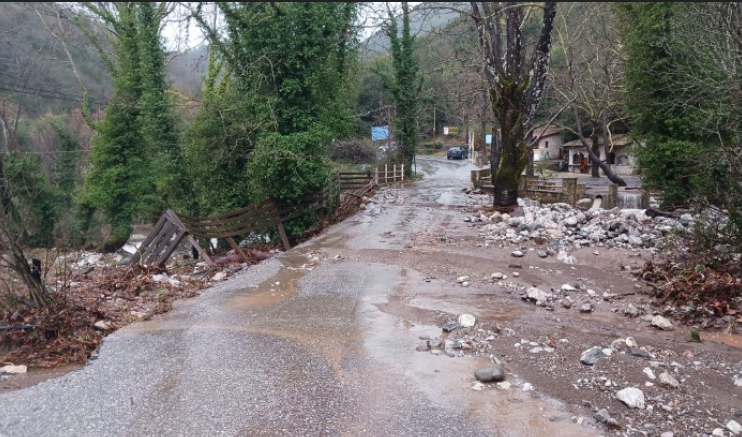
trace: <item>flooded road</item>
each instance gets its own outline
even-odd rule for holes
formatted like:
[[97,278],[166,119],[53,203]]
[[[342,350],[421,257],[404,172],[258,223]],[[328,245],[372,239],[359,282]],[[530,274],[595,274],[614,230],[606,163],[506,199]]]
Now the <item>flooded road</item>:
[[462,227],[461,210],[473,201],[460,193],[474,167],[467,162],[418,159],[418,168],[426,178],[405,187],[382,190],[367,208],[307,243],[259,265],[193,299],[177,302],[175,310],[151,321],[132,324],[105,339],[96,359],[82,369],[28,388],[0,395],[0,437],[67,436],[424,436],[573,437],[601,435],[594,427],[574,423],[572,419],[578,412],[538,391],[521,390],[526,381],[510,369],[512,389],[473,390],[475,369],[493,363],[489,357],[451,357],[414,352],[421,336],[441,336],[440,321],[465,311],[493,323],[527,317],[534,310],[477,285],[465,290],[450,280],[467,265],[504,266],[510,260],[487,253],[479,256],[449,245],[451,241],[463,241],[473,236]]

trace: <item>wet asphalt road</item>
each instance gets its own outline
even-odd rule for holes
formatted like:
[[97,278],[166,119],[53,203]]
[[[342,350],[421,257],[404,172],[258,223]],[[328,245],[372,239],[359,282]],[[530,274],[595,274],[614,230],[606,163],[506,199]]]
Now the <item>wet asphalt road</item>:
[[419,335],[441,335],[438,326],[411,323],[379,309],[399,295],[412,292],[424,279],[418,272],[390,263],[365,261],[363,256],[354,256],[354,250],[404,251],[407,242],[385,238],[389,230],[418,235],[433,227],[445,227],[456,207],[467,204],[465,196],[456,195],[469,179],[470,163],[418,158],[418,170],[426,174],[425,180],[386,195],[387,202],[376,204],[291,251],[252,268],[195,298],[178,302],[175,310],[154,320],[131,325],[106,338],[96,358],[82,369],[33,387],[0,395],[0,437],[65,436],[352,436],[579,436],[591,434],[573,427],[558,405],[541,398],[527,397],[516,399],[471,390],[473,370],[488,361],[414,353]]

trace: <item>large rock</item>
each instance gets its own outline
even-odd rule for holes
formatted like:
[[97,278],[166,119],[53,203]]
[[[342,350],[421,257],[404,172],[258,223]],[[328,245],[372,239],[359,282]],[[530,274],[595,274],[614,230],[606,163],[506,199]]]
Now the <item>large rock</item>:
[[624,314],[629,317],[637,317],[641,314],[640,313],[639,309],[634,306],[633,304],[629,303],[627,308],[624,310]]
[[652,318],[651,325],[659,329],[664,330],[672,330],[673,326],[671,322],[666,318],[662,316],[658,315]]
[[553,295],[545,292],[535,287],[532,287],[527,291],[526,298],[535,302],[545,302],[552,298]]
[[27,366],[25,365],[5,365],[7,366],[0,367],[0,374],[23,374],[27,372]]
[[617,428],[619,425],[615,419],[611,417],[606,409],[600,409],[594,416],[595,419],[609,427]]
[[658,376],[661,384],[667,387],[676,388],[680,385],[678,381],[671,375],[667,372],[664,372]]
[[497,382],[504,381],[506,377],[505,371],[501,366],[497,365],[493,365],[482,368],[475,371],[475,377],[478,381],[483,382]]
[[473,315],[465,314],[461,314],[458,318],[458,322],[460,326],[460,327],[465,328],[472,327],[476,324],[476,320],[474,316]]
[[619,391],[616,394],[617,399],[625,404],[630,408],[636,408],[643,409],[645,404],[645,400],[643,392],[639,389],[634,387],[630,387]]
[[726,424],[726,428],[735,435],[739,435],[742,434],[742,425],[741,425],[737,422],[733,420],[731,420]]
[[605,356],[603,353],[601,348],[596,346],[583,352],[581,356],[580,360],[582,364],[591,366],[597,363],[597,361]]
[[578,223],[578,219],[575,217],[568,217],[563,222],[565,226],[570,227],[576,227]]
[[587,210],[590,209],[593,203],[593,200],[589,198],[584,198],[577,201],[576,206],[578,208],[583,210]]
[[509,227],[516,227],[522,223],[520,218],[514,217],[507,220],[507,223]]

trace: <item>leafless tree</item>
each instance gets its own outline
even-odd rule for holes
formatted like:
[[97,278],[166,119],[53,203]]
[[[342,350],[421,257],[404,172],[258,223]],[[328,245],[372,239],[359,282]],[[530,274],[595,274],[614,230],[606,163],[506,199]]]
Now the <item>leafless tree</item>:
[[[627,183],[614,172],[608,159],[613,149],[612,125],[625,121],[623,57],[620,52],[621,43],[612,24],[615,20],[611,12],[611,5],[603,3],[570,3],[561,15],[557,25],[554,52],[562,55],[564,62],[563,68],[552,70],[553,85],[560,102],[569,108],[574,123],[562,126],[577,135],[585,151],[592,161],[592,177],[600,177],[600,168],[611,181],[623,187]],[[603,143],[605,160],[600,159],[601,152],[599,146]]]

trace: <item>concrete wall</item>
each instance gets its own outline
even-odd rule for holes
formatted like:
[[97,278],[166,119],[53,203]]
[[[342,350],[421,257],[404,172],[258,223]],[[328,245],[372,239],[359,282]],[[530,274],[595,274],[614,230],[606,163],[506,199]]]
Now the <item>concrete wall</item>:
[[563,144],[560,133],[554,135],[550,135],[539,140],[537,147],[534,148],[534,161],[539,161],[545,158],[546,152],[548,152],[550,160],[555,160],[560,158],[560,150]]

